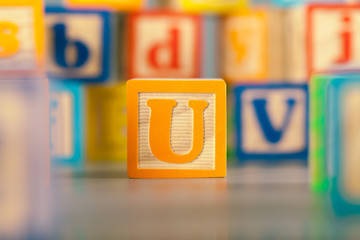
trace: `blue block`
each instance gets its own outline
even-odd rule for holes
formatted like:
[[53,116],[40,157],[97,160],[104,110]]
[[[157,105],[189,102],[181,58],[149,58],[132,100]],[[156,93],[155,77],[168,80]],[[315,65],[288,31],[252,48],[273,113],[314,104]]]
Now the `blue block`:
[[306,161],[308,156],[308,90],[307,85],[303,84],[299,85],[291,84],[268,84],[264,85],[240,85],[235,88],[235,113],[236,135],[236,146],[237,156],[240,161],[255,160],[280,160],[297,159]]
[[83,151],[84,147],[84,127],[83,129],[84,117],[83,88],[81,84],[75,82],[50,81],[50,149],[52,165],[55,167],[60,166],[67,166],[76,169],[80,169],[83,165],[84,159],[84,155]]
[[360,205],[359,185],[357,178],[360,174],[360,168],[358,165],[358,156],[359,142],[357,138],[360,134],[360,122],[358,117],[360,116],[360,101],[358,100],[360,95],[360,75],[343,75],[341,76],[335,76],[331,81],[328,88],[328,104],[327,108],[328,128],[327,154],[328,156],[328,171],[331,182],[331,202],[334,210],[337,215],[351,215],[360,213]]
[[64,80],[69,79],[85,82],[103,82],[109,79],[111,75],[111,61],[112,57],[111,50],[112,39],[111,24],[111,14],[105,11],[77,10],[70,10],[59,7],[48,7],[46,10],[46,23],[48,34],[48,70],[48,74],[50,79]]

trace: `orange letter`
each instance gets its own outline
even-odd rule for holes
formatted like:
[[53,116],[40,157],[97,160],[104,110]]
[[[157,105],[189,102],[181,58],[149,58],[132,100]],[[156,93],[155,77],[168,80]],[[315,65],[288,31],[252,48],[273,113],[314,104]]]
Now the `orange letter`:
[[[242,60],[246,53],[246,46],[244,42],[244,40],[239,43],[238,38],[238,33],[234,30],[230,32],[230,39],[233,47],[236,52],[236,61],[237,63],[241,63]],[[246,37],[245,35],[244,37]]]
[[209,104],[203,100],[189,100],[188,104],[193,110],[193,146],[191,151],[184,155],[175,154],[172,150],[170,140],[170,134],[172,114],[172,110],[177,104],[176,100],[168,99],[148,99],[147,104],[151,109],[149,137],[151,151],[156,158],[162,161],[170,163],[187,163],[193,161],[201,152],[203,148],[204,127],[203,118],[203,111]]
[[15,35],[18,31],[18,27],[14,24],[9,22],[0,22],[0,58],[2,58],[9,57],[13,55],[18,51],[19,47],[19,42],[16,38]]

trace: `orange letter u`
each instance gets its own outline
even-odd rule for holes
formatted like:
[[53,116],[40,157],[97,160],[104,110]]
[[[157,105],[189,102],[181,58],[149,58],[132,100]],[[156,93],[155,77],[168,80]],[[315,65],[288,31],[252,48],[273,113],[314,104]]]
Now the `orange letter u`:
[[149,137],[151,151],[156,158],[164,162],[173,163],[187,163],[196,159],[200,154],[203,148],[204,136],[204,132],[203,111],[209,104],[204,100],[189,100],[188,106],[193,109],[193,145],[191,151],[184,155],[180,155],[173,152],[170,141],[170,134],[172,114],[172,110],[178,103],[172,99],[148,99],[147,104],[151,109]]

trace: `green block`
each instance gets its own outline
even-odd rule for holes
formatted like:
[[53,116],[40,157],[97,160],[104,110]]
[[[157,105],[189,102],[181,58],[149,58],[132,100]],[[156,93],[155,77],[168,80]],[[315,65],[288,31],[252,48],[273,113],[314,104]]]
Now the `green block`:
[[309,94],[310,98],[310,119],[309,123],[310,135],[310,153],[309,157],[310,169],[310,181],[311,189],[315,192],[322,193],[326,192],[329,188],[329,177],[327,171],[326,141],[326,117],[327,87],[330,80],[335,76],[329,75],[317,75],[312,78],[310,82]]

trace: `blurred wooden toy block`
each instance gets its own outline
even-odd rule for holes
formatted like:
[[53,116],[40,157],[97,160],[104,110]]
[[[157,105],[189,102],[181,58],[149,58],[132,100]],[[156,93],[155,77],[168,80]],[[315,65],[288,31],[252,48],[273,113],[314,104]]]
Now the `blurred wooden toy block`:
[[237,150],[237,156],[240,161],[253,160],[285,160],[292,159],[307,160],[308,148],[308,119],[307,85],[275,84],[267,85],[240,85],[235,88],[235,115],[237,139],[236,138]]
[[162,12],[147,12],[131,14],[129,18],[129,74],[131,78],[165,78],[169,77],[186,78],[194,78],[199,77],[201,64],[201,20],[200,16],[183,14],[176,12]]
[[102,82],[109,79],[111,72],[111,16],[109,12],[74,10],[68,10],[63,8],[53,7],[46,8],[47,43],[48,55],[48,74],[51,79],[63,80],[68,79],[77,80],[85,82]]
[[240,9],[244,9],[246,5],[246,1],[244,0],[180,0],[176,0],[176,5],[180,5],[179,7],[187,11],[192,12],[208,12],[223,13],[232,12]]
[[138,10],[145,4],[145,0],[65,0],[65,5],[69,7],[70,8],[76,8],[87,9],[91,8],[96,9],[110,9],[120,11],[131,11]]
[[[4,80],[0,81],[0,180],[0,210],[2,217],[8,219],[0,225],[0,239],[27,239],[30,235],[36,239],[48,239],[50,236],[49,225],[47,222],[47,211],[45,202],[49,184],[49,160],[48,147],[49,142],[48,119],[48,85],[46,79],[26,81],[15,80]],[[49,234],[45,236],[46,232]]]
[[51,81],[50,84],[50,144],[51,160],[55,168],[61,166],[70,167],[78,171],[84,165],[83,142],[83,111],[84,107],[83,100],[83,91],[82,87],[79,83],[73,82]]
[[126,83],[120,83],[114,86],[92,86],[88,87],[86,96],[87,114],[87,147],[86,145],[87,158],[91,161],[125,161],[126,159],[127,138],[126,129]]
[[300,23],[305,14],[303,7],[293,7],[295,8],[279,9],[271,8],[267,9],[244,11],[226,16],[224,20],[223,63],[223,74],[225,79],[232,83],[241,82],[250,82],[289,81],[305,81],[306,77],[305,50],[305,25]]
[[5,80],[10,79],[33,79],[41,77],[44,77],[44,41],[42,1],[38,0],[31,1],[23,0],[15,0],[11,1],[5,0],[0,0],[0,78]]
[[198,177],[224,177],[226,173],[226,86],[224,81],[220,79],[205,80],[195,79],[134,79],[127,82],[128,138],[128,176],[132,178],[175,178]]
[[329,82],[336,76],[328,75],[316,75],[311,79],[309,88],[310,108],[310,120],[309,124],[310,128],[310,152],[309,157],[310,175],[310,179],[311,189],[315,192],[326,192],[329,186],[329,182],[327,170],[328,170],[327,163],[327,152],[326,148],[327,130],[327,102],[327,95]]
[[[358,53],[358,45],[360,33],[360,29],[357,24],[357,17],[360,13],[360,4],[353,4],[349,5],[338,3],[340,4],[315,4],[308,7],[307,26],[308,64],[308,68],[309,74],[321,71],[321,72],[330,70],[335,67],[351,63],[358,63],[360,60],[360,56]],[[325,27],[330,25],[334,27]]]
[[227,16],[224,21],[224,59],[223,70],[224,78],[232,82],[242,80],[253,80],[251,81],[263,80],[268,77],[268,45],[266,40],[268,31],[267,27],[267,16],[265,12],[257,11],[249,12],[251,11]]
[[360,75],[355,75],[347,74],[332,77],[328,87],[327,121],[328,131],[326,136],[327,140],[327,159],[329,176],[331,180],[330,186],[331,190],[331,201],[336,214],[343,215],[359,214],[360,210],[360,190],[359,181],[360,171],[359,156],[360,120]]

